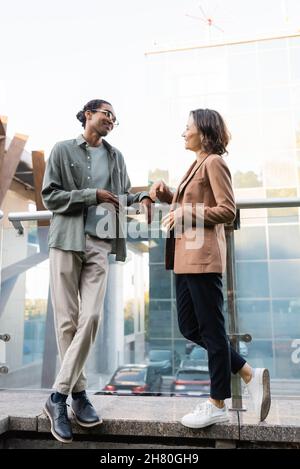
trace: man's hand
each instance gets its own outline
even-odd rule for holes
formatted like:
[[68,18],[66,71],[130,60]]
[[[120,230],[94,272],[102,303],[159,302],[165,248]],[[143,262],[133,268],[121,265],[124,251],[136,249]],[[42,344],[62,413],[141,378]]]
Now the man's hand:
[[153,202],[150,198],[146,197],[142,199],[141,204],[143,211],[145,214],[147,218],[147,223],[150,224],[151,224],[152,218],[152,213],[154,206]]
[[173,198],[173,194],[165,182],[161,180],[162,181],[155,182],[151,187],[149,193],[150,197],[154,200],[157,198],[162,202],[166,203],[171,204]]
[[97,193],[96,191],[97,196],[97,200],[98,204],[106,203],[107,204],[112,204],[117,212],[118,214],[119,210],[119,200],[117,196],[111,192],[107,190],[101,189],[97,189]]

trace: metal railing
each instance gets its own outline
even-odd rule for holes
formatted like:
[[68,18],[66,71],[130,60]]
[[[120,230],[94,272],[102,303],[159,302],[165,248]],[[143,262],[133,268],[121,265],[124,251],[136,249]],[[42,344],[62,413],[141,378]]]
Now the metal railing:
[[247,209],[270,208],[294,207],[300,207],[300,198],[284,198],[252,199],[243,199],[237,200],[236,204],[238,209]]
[[9,220],[21,236],[24,233],[24,229],[22,223],[20,222],[25,221],[43,221],[50,220],[52,217],[52,212],[48,211],[38,211],[34,212],[11,212],[7,215]]
[[[235,268],[234,245],[234,231],[239,228],[239,214],[240,210],[249,209],[275,208],[292,207],[300,207],[300,198],[271,198],[269,199],[241,199],[236,201],[237,209],[237,215],[235,223],[226,227],[227,255],[227,287],[228,309],[228,314],[229,332],[228,336],[234,348],[238,351],[238,345],[239,341],[250,342],[252,339],[251,335],[246,332],[242,333],[239,330],[238,317],[236,305],[236,287]],[[8,219],[12,224],[19,234],[24,234],[24,229],[21,222],[28,221],[41,221],[50,220],[52,216],[51,211],[40,211],[36,212],[12,212],[8,214]],[[243,408],[241,392],[241,384],[239,378],[234,378],[233,383],[233,389],[232,408],[242,410]],[[126,207],[127,214],[130,214],[132,208]],[[4,215],[0,210],[0,219]]]
[[[46,221],[52,219],[52,212],[45,210],[46,211],[26,212],[11,212],[7,215],[9,220],[20,235],[24,233],[24,229],[22,223],[26,221]],[[138,212],[131,207],[125,207],[125,212],[126,210],[127,215],[133,214]]]
[[[5,344],[0,343],[0,373],[4,374],[8,373],[9,370],[5,363]],[[0,341],[7,342],[10,340],[10,335],[6,333],[0,333]],[[0,220],[2,219],[4,215],[2,210],[0,210]]]
[[[228,336],[234,349],[239,352],[239,341],[250,342],[252,341],[252,336],[247,333],[241,333],[239,330],[239,321],[236,304],[236,281],[235,260],[234,237],[234,230],[240,229],[240,210],[245,209],[277,208],[290,207],[300,207],[300,198],[272,198],[270,199],[245,199],[237,201],[237,214],[235,222],[231,226],[227,226],[226,233],[227,259],[227,268],[226,272],[227,278],[228,319],[229,332]],[[247,410],[243,407],[242,396],[242,392],[241,379],[238,374],[232,377],[232,410]]]
[[[294,207],[300,207],[300,198],[270,198],[268,199],[237,199],[236,203],[237,209],[248,209],[271,208]],[[22,221],[41,221],[50,220],[52,216],[52,211],[46,211],[26,212],[11,212],[8,214],[8,218],[16,229],[19,230]],[[130,214],[131,212],[131,207],[126,207],[127,213]],[[0,220],[3,216],[3,213],[0,209]],[[132,212],[134,211],[132,208]]]

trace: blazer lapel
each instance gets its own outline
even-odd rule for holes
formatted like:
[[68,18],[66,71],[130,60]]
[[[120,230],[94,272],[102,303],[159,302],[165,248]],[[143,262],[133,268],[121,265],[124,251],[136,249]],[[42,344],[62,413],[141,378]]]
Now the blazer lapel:
[[204,161],[208,158],[209,155],[199,162],[194,162],[184,176],[181,181],[173,197],[173,203],[176,202],[176,201],[180,194],[184,189],[195,173],[200,167]]

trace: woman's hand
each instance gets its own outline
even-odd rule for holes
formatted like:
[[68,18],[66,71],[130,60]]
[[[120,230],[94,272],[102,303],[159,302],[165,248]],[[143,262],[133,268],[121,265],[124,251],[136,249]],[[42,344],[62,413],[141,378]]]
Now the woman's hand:
[[158,199],[162,202],[166,203],[171,204],[173,198],[173,194],[165,182],[161,180],[162,181],[154,182],[150,189],[149,194],[152,199],[153,200]]
[[172,211],[163,217],[161,223],[163,228],[167,231],[171,231],[174,227],[175,221],[174,216],[174,212]]
[[182,224],[182,210],[180,206],[179,208],[170,211],[168,214],[163,217],[161,222],[164,229],[168,231],[174,230],[174,229],[178,223]]

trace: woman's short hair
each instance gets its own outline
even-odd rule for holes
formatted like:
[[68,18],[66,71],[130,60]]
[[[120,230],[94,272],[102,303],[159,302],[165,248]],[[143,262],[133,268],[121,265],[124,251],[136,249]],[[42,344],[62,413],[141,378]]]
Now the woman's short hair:
[[90,101],[83,107],[83,109],[79,111],[76,115],[77,119],[81,122],[83,127],[85,128],[86,123],[86,119],[85,112],[89,110],[91,111],[95,110],[105,104],[111,105],[110,103],[104,100],[99,99],[95,99]]
[[215,154],[222,155],[227,152],[226,148],[229,142],[230,138],[230,134],[222,117],[217,111],[209,109],[196,109],[191,112],[194,122],[198,130],[202,137],[202,147],[205,152],[209,154]]

